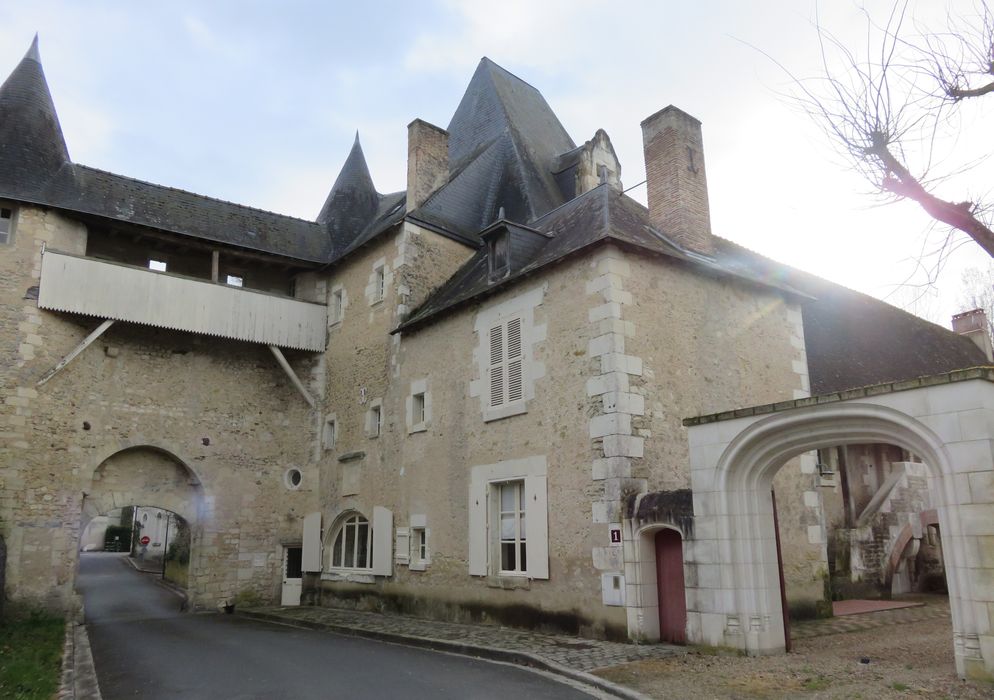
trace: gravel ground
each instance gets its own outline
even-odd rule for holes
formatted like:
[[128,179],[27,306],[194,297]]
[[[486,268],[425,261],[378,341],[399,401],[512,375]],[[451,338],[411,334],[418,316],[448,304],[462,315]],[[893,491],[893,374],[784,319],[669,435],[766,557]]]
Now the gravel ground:
[[[951,625],[948,619],[933,619],[870,630],[817,637],[797,641],[792,654],[757,658],[712,654],[694,650],[685,656],[631,663],[594,671],[597,675],[632,688],[655,698],[860,698],[876,700],[911,697],[985,699],[994,698],[994,685],[960,680],[955,676]],[[860,664],[860,657],[869,657],[870,664]]]

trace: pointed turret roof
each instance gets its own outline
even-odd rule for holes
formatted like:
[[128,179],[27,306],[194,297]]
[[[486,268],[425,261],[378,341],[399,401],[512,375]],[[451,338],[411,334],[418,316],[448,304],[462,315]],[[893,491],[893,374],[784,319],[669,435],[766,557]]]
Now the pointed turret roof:
[[316,220],[326,226],[330,234],[335,252],[344,250],[365,228],[375,216],[379,207],[381,197],[376,190],[365,159],[357,131],[353,146]]
[[62,167],[70,163],[69,154],[41,63],[37,34],[27,53],[0,88],[0,175],[3,191],[9,196],[22,196],[35,199]]
[[[510,220],[530,222],[563,203],[563,197],[551,173],[559,154],[574,149],[575,144],[538,90],[485,57],[480,62],[448,127],[449,143],[450,181],[417,212],[416,218],[451,228],[465,235],[473,235],[492,222],[502,206]],[[481,171],[485,171],[486,186],[481,186]]]

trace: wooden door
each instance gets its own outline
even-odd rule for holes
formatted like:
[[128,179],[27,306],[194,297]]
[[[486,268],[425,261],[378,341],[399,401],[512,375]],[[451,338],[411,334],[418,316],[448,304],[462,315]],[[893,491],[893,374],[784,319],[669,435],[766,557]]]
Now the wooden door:
[[687,618],[683,563],[682,540],[678,532],[671,529],[665,529],[658,532],[655,537],[655,543],[660,631],[660,641],[682,644],[686,644],[686,632]]

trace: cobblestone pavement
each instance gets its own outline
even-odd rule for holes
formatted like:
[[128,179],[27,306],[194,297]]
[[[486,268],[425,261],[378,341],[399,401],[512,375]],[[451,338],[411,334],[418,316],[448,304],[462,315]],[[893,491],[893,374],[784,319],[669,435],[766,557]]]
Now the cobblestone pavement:
[[823,619],[791,623],[791,639],[800,639],[872,629],[933,619],[950,618],[950,611],[948,599],[933,599],[924,605]]
[[639,645],[537,633],[525,630],[487,625],[472,625],[428,620],[411,617],[310,606],[254,608],[243,613],[251,617],[359,634],[368,633],[381,638],[406,638],[423,642],[427,640],[443,642],[440,646],[459,645],[471,654],[474,650],[491,650],[530,655],[548,663],[585,673],[595,669],[633,661],[662,658],[685,653],[683,648],[669,645],[655,644]]

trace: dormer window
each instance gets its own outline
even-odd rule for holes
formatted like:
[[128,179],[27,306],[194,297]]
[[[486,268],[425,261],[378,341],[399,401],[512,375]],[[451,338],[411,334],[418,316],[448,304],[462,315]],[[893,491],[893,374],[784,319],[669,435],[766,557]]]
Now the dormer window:
[[505,231],[493,236],[488,242],[489,278],[491,282],[502,279],[508,275],[509,271],[509,234]]

